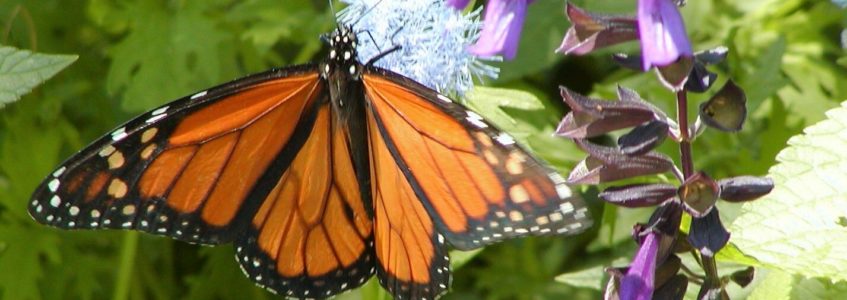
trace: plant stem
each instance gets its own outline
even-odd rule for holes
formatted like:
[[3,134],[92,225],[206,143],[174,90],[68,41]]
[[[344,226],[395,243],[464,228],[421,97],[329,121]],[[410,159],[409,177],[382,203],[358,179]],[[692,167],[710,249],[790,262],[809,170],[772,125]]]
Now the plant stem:
[[688,117],[687,93],[683,90],[677,92],[677,117],[680,128],[681,141],[680,144],[681,161],[684,179],[689,178],[693,173],[693,163],[690,140],[690,135]]
[[118,300],[124,300],[129,298],[129,291],[133,273],[138,241],[138,232],[126,232],[124,236],[120,257],[120,261],[117,272],[116,285],[112,298]]
[[[677,93],[677,120],[680,127],[681,142],[680,143],[680,159],[682,166],[684,179],[687,179],[694,174],[690,130],[689,132],[688,111],[687,94],[685,90],[682,90]],[[700,255],[702,266],[706,274],[707,280],[705,282],[711,285],[709,289],[720,288],[720,281],[718,275],[716,263],[713,257],[704,255]]]

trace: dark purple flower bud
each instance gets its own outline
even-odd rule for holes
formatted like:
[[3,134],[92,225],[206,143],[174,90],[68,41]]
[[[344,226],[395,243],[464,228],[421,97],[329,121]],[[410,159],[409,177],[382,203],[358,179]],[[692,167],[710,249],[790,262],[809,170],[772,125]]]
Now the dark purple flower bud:
[[585,140],[575,139],[576,144],[590,155],[578,164],[571,172],[568,178],[568,182],[580,184],[595,184],[623,179],[637,176],[657,174],[669,171],[673,168],[673,163],[671,159],[661,153],[653,152],[649,152],[641,156],[630,156],[623,154],[618,148],[607,147],[593,144]]
[[505,59],[509,60],[513,59],[516,55],[518,44],[528,5],[533,1],[531,0],[489,0],[485,6],[484,21],[480,36],[476,43],[468,49],[471,53],[482,56],[488,56],[503,55]]
[[702,93],[708,90],[717,78],[717,74],[710,72],[706,68],[702,63],[695,61],[694,65],[688,78],[685,85],[685,90],[697,93]]
[[752,267],[747,267],[746,269],[732,273],[730,276],[730,279],[741,287],[745,287],[751,283],[754,278],[755,274],[755,269]]
[[719,180],[718,183],[721,187],[720,198],[732,202],[741,202],[753,200],[770,193],[774,186],[773,180],[766,177],[744,176],[738,176]]
[[707,65],[717,64],[723,61],[726,57],[728,53],[728,47],[720,46],[715,48],[702,51],[700,51],[694,54],[696,61],[701,63]]
[[617,88],[617,96],[619,101],[625,101],[634,102],[638,103],[647,107],[653,111],[657,119],[663,121],[667,123],[672,121],[668,117],[662,110],[650,103],[641,98],[639,94],[634,90],[625,87],[619,86]]
[[689,243],[703,255],[712,256],[725,246],[730,237],[730,233],[726,231],[720,220],[718,211],[715,207],[709,214],[701,218],[693,218],[691,225],[688,239]]
[[676,274],[671,278],[664,284],[660,286],[655,290],[653,295],[653,299],[658,299],[679,300],[684,299],[684,296],[687,289],[688,282],[688,278],[684,275],[680,274]]
[[637,14],[639,33],[642,49],[642,67],[645,71],[654,66],[660,67],[669,65],[676,62],[682,57],[693,57],[693,51],[687,36],[682,18],[676,5],[670,0],[639,0]]
[[721,63],[726,57],[728,52],[728,48],[722,46],[711,49],[694,53],[694,65],[686,83],[685,90],[698,93],[702,93],[708,90],[712,85],[717,77],[718,75],[705,69],[707,65]]
[[641,299],[645,300],[652,299],[655,275],[657,251],[663,235],[656,232],[651,232],[644,238],[639,250],[630,266],[628,271],[621,281],[620,286],[620,299]]
[[676,236],[679,231],[680,221],[683,211],[679,202],[675,201],[666,201],[659,206],[651,215],[647,227],[650,230],[659,232],[667,236]]
[[457,10],[463,10],[469,4],[470,0],[448,0],[446,1],[448,5],[449,6],[454,8]]
[[703,172],[698,172],[687,179],[679,188],[678,195],[686,211],[695,218],[701,218],[710,212],[714,207],[720,192],[720,187],[716,182]]
[[642,100],[623,99],[616,101],[609,101],[589,98],[572,91],[562,85],[560,89],[562,97],[571,110],[560,123],[556,131],[556,135],[572,138],[583,138],[596,136],[620,129],[632,127],[639,125],[657,118],[656,108]]
[[639,224],[633,225],[633,238],[639,244],[643,243],[643,239],[649,234],[654,233],[659,233],[662,237],[661,242],[658,248],[657,261],[661,264],[668,257],[673,254],[677,243],[677,235],[679,231],[680,222],[682,213],[682,209],[677,201],[666,201],[659,206],[652,214],[647,225]]
[[636,20],[632,17],[603,15],[590,13],[583,10],[568,2],[566,6],[565,12],[572,25],[568,30],[562,43],[556,51],[567,55],[573,54],[578,55],[583,55],[604,47],[628,41],[637,39]]
[[654,206],[674,197],[677,192],[677,187],[669,184],[632,184],[632,185],[609,187],[599,194],[599,198],[616,205],[632,208]]
[[746,97],[744,91],[740,88],[730,79],[712,98],[700,106],[699,116],[706,125],[723,131],[734,132],[741,130],[747,114],[746,101]]
[[621,136],[618,140],[619,147],[624,154],[632,156],[641,155],[650,151],[662,143],[667,136],[669,127],[664,121],[654,120],[645,124],[635,127],[628,133]]

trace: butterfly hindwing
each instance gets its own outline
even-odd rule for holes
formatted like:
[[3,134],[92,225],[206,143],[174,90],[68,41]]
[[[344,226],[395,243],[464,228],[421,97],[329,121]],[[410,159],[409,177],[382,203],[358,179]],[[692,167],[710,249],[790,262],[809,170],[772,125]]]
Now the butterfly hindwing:
[[318,298],[327,297],[361,285],[376,272],[374,263],[372,214],[362,199],[351,153],[351,143],[346,124],[339,124],[329,105],[325,103],[319,110],[305,144],[273,188],[252,220],[247,232],[235,242],[238,260],[247,276],[260,285],[279,294],[301,298]]
[[265,182],[276,180],[280,175],[269,171],[271,166],[286,167],[285,157],[278,155],[285,149],[296,152],[302,141],[297,142],[296,128],[315,100],[320,82],[311,65],[265,72],[231,82],[178,100],[135,118],[71,157],[51,174],[34,192],[29,208],[30,213],[37,221],[62,228],[79,229],[109,228],[134,229],[197,243],[215,244],[231,240],[246,223],[238,216],[253,214],[258,207],[257,198],[263,198],[270,190]]
[[572,233],[581,231],[588,227],[590,220],[582,200],[573,195],[561,176],[546,167],[524,151],[510,136],[497,130],[475,113],[419,84],[382,69],[372,68],[363,77],[369,107],[391,153],[435,223],[438,230],[456,248],[464,250],[476,248],[508,238],[530,234],[538,235]]

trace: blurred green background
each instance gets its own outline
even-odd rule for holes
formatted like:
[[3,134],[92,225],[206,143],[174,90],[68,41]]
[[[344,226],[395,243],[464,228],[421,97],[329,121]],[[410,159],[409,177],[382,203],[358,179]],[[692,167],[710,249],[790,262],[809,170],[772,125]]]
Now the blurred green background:
[[[75,63],[22,99],[0,110],[0,296],[4,299],[206,299],[277,298],[254,286],[237,268],[232,247],[199,247],[148,235],[117,231],[61,231],[36,224],[26,213],[26,204],[35,186],[65,158],[130,117],[171,100],[229,80],[273,67],[313,61],[322,58],[319,34],[329,31],[335,22],[326,1],[236,0],[181,1],[111,0],[0,0],[0,44],[45,53],[80,55]],[[847,57],[840,44],[840,33],[847,23],[845,12],[826,0],[689,0],[682,13],[696,50],[725,45],[731,50],[726,62],[712,68],[719,73],[718,86],[731,77],[747,92],[749,116],[744,130],[734,135],[707,131],[694,145],[695,166],[716,178],[737,174],[764,175],[789,137],[800,132],[803,127],[824,118],[823,112],[847,98]],[[637,44],[628,44],[582,57],[566,57],[553,53],[568,26],[561,0],[538,0],[531,4],[517,60],[501,63],[501,78],[486,84],[535,94],[539,105],[509,105],[472,96],[468,104],[511,133],[565,174],[584,156],[570,141],[549,136],[565,108],[558,95],[558,84],[599,97],[612,98],[617,84],[635,89],[646,99],[671,112],[673,95],[661,87],[651,72],[641,74],[617,68],[608,57],[616,51],[637,52]],[[591,203],[597,226],[587,233],[571,238],[527,238],[499,244],[469,255],[462,266],[455,269],[450,299],[600,299],[601,278],[587,275],[583,284],[566,284],[553,279],[560,274],[611,265],[623,266],[636,248],[629,235],[632,224],[645,221],[651,210],[619,210],[596,201],[597,188],[577,187]],[[632,14],[636,1],[586,0],[573,2],[592,11]],[[374,299],[387,297],[374,281],[364,288],[344,295],[342,299]],[[725,223],[733,217],[734,206],[720,207]],[[667,142],[660,150],[676,158],[675,145]],[[708,94],[690,96],[695,105],[708,98]]]

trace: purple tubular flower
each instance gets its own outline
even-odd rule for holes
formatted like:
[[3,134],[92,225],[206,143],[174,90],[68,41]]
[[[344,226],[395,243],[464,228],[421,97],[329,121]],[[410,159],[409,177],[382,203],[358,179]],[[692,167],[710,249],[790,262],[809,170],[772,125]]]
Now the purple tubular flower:
[[466,8],[470,1],[471,0],[446,0],[447,4],[457,10],[462,10]]
[[677,7],[672,0],[639,0],[637,16],[639,32],[642,49],[642,66],[645,71],[654,66],[666,66],[675,62],[682,56],[693,57],[692,47],[688,39],[682,18]]
[[630,266],[628,271],[621,281],[620,292],[620,299],[629,299],[648,300],[652,298],[654,287],[654,281],[656,266],[656,260],[661,238],[660,233],[651,231],[644,239],[638,252]]
[[527,6],[534,0],[490,0],[485,8],[484,22],[482,30],[478,41],[468,49],[470,52],[480,56],[488,56],[503,55],[505,59],[513,59],[516,55],[520,35],[527,10]]

